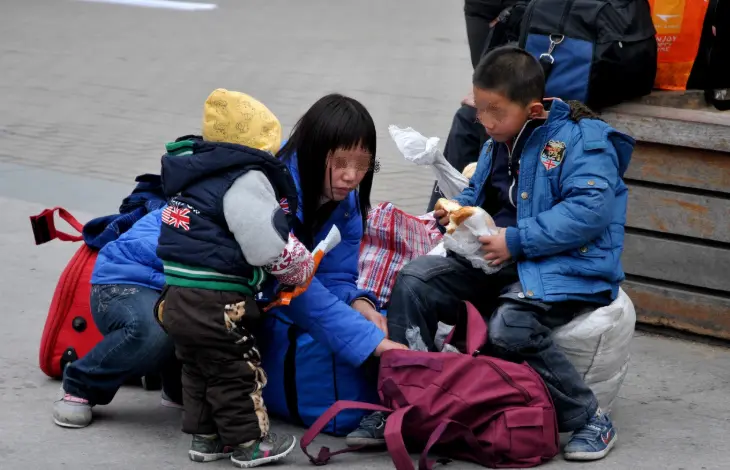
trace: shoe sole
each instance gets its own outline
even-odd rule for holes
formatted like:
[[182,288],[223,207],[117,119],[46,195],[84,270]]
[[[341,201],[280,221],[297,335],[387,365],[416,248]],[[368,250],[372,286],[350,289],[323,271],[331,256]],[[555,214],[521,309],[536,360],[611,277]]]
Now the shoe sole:
[[617,440],[617,433],[605,448],[605,449],[599,452],[583,452],[565,453],[563,457],[565,460],[578,461],[593,461],[603,459],[609,452],[614,446]]
[[284,458],[290,453],[291,453],[295,446],[297,441],[295,437],[292,443],[288,449],[279,454],[272,456],[258,459],[251,461],[243,461],[235,460],[231,455],[231,462],[236,466],[240,468],[252,468],[263,465],[280,460]]
[[57,420],[59,419],[54,418],[53,420],[55,424],[61,427],[73,429],[78,429],[83,428],[88,426],[91,422],[84,424],[74,424],[61,421]]
[[233,454],[231,453],[225,453],[209,454],[203,453],[196,451],[189,450],[189,456],[192,461],[197,462],[208,462],[215,461],[223,459],[228,458]]
[[348,447],[380,447],[386,445],[385,439],[365,438],[353,437],[349,437],[344,441]]

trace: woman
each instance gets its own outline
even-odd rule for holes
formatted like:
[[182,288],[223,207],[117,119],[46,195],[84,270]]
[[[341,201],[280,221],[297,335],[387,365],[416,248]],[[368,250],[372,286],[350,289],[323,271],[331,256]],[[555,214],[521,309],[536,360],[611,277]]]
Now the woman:
[[159,235],[162,209],[157,209],[144,216],[116,240],[108,242],[99,252],[92,276],[91,309],[95,324],[104,337],[87,355],[69,364],[64,371],[62,398],[54,403],[53,418],[57,425],[70,428],[82,428],[92,423],[92,406],[109,404],[120,387],[130,379],[150,374],[163,374],[163,405],[177,407],[181,399],[180,369],[174,357],[173,344],[155,320],[152,311],[164,284],[162,265],[155,252]]
[[[326,256],[308,291],[295,299],[289,307],[278,309],[257,338],[270,339],[270,354],[264,354],[264,368],[271,378],[269,388],[273,411],[288,417],[282,386],[284,370],[279,348],[287,342],[289,326],[280,321],[295,322],[301,342],[309,340],[307,352],[298,355],[302,372],[323,373],[319,361],[324,354],[332,365],[333,351],[339,356],[337,363],[343,379],[336,386],[319,391],[335,396],[340,388],[345,396],[364,394],[372,388],[361,384],[354,369],[367,358],[393,348],[406,348],[386,339],[384,319],[374,307],[374,296],[356,289],[358,249],[367,212],[375,158],[375,131],[372,119],[361,104],[349,98],[333,95],[321,99],[302,118],[288,142],[278,154],[287,164],[296,182],[300,198],[299,223],[294,233],[311,248],[321,240],[333,225],[337,225],[342,235],[342,243]],[[54,421],[64,427],[84,427],[92,421],[92,405],[109,403],[118,389],[127,379],[162,367],[167,373],[172,369],[163,367],[174,356],[171,342],[154,319],[153,308],[164,283],[162,264],[156,254],[161,222],[161,209],[144,217],[116,241],[110,243],[100,251],[92,280],[92,305],[95,321],[106,337],[91,353],[67,367],[64,382],[64,397],[54,405]],[[178,376],[169,378],[168,383],[177,380],[175,391],[179,394],[179,369],[173,369]],[[312,334],[299,334],[306,329]]]
[[[269,378],[264,394],[267,409],[298,424],[310,424],[336,399],[373,400],[374,388],[362,376],[359,366],[369,357],[389,349],[406,347],[387,340],[386,320],[376,308],[376,299],[371,293],[356,288],[359,249],[370,206],[370,193],[376,166],[376,130],[370,114],[357,100],[336,94],[323,97],[308,110],[296,125],[290,138],[277,154],[288,166],[298,188],[300,209],[294,233],[310,249],[323,239],[334,225],[342,235],[342,242],[325,256],[310,287],[288,306],[273,310],[258,336],[262,344],[263,366]],[[354,412],[340,416],[327,430],[337,433],[345,433],[357,426],[361,413]]]

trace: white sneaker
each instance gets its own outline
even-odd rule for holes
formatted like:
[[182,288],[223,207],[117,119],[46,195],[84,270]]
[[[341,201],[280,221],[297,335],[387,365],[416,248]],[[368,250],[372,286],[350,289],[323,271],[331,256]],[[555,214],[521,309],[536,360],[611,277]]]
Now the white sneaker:
[[88,400],[74,396],[64,392],[63,397],[54,403],[53,415],[54,423],[61,427],[72,428],[82,428],[88,426],[92,420],[92,407]]

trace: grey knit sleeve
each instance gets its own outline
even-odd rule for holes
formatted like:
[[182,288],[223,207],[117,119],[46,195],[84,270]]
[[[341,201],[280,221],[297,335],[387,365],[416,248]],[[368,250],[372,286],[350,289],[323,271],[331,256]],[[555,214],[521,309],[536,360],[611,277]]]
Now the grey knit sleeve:
[[249,171],[235,180],[233,184],[225,194],[223,200],[223,210],[225,219],[229,229],[240,246],[244,256],[248,263],[254,266],[263,266],[274,262],[286,246],[289,234],[289,229],[285,215],[277,200],[273,187],[263,172],[259,171]]

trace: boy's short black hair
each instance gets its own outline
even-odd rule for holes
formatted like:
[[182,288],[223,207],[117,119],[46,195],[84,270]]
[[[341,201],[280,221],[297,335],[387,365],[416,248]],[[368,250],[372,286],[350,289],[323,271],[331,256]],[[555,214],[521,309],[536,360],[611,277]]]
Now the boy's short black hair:
[[526,106],[535,101],[539,102],[543,100],[545,92],[545,78],[543,70],[538,60],[528,52],[516,46],[508,45],[493,49],[481,59],[473,74],[473,85],[481,89],[497,91],[511,101]]

